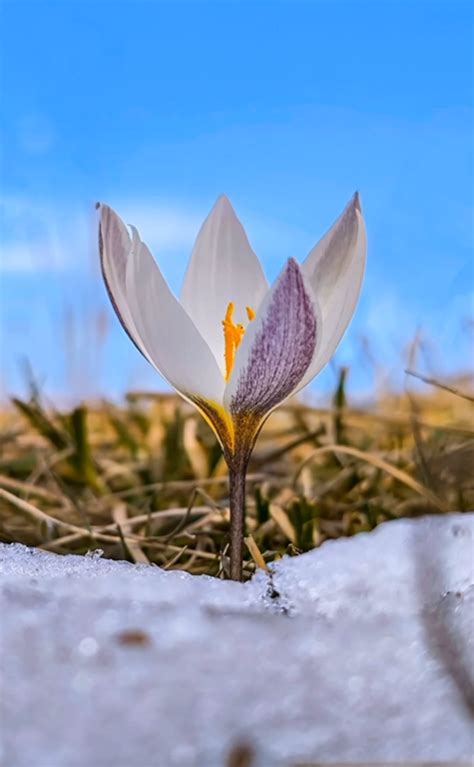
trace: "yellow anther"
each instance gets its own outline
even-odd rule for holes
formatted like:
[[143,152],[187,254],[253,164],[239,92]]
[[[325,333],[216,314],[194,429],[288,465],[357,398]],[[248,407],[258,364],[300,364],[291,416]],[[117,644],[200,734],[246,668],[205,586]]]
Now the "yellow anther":
[[[236,351],[241,342],[245,332],[245,328],[241,323],[235,324],[232,319],[234,308],[234,303],[230,302],[227,307],[225,317],[222,323],[224,334],[224,343],[225,367],[226,369],[225,380],[228,381],[233,369]],[[251,320],[255,317],[255,313],[250,307],[246,307],[248,319]]]
[[235,326],[234,327],[234,342],[237,349],[240,344],[242,339],[245,332],[245,329],[243,325],[239,323]]
[[234,305],[232,301],[228,305],[225,318],[222,322],[224,332],[225,354],[225,364],[226,370],[225,381],[229,379],[233,365],[235,353],[235,326],[232,320],[233,310],[234,312]]

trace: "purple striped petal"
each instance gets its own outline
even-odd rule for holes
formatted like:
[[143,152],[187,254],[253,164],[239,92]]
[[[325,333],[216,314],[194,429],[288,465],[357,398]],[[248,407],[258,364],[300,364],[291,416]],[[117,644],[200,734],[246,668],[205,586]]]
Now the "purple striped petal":
[[319,334],[319,330],[314,299],[295,260],[290,259],[257,317],[255,327],[249,326],[246,336],[237,356],[237,364],[230,382],[226,398],[233,416],[252,412],[263,416],[288,397],[295,390],[311,363]]

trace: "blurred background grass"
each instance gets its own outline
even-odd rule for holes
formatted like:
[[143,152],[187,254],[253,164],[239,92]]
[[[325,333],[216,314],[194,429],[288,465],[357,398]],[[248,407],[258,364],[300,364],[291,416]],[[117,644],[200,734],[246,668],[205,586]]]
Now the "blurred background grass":
[[[58,553],[92,554],[103,552],[103,556],[224,577],[226,572],[229,521],[226,467],[214,435],[199,415],[176,395],[130,391],[120,406],[108,401],[59,410],[47,402],[33,382],[28,399],[16,399],[1,411],[0,498],[0,539],[4,542],[20,542]],[[347,370],[342,367],[328,408],[315,408],[294,400],[273,414],[262,431],[250,465],[247,489],[247,524],[245,576],[286,554],[297,555],[320,545],[323,541],[370,530],[385,520],[474,509],[474,428],[469,376],[441,382],[419,381],[408,375],[404,393],[382,394],[370,406],[356,407],[347,394]]]

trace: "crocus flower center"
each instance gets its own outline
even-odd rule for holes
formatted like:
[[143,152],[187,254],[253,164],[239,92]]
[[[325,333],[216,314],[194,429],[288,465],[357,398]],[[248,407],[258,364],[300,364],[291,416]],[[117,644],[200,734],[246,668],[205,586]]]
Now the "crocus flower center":
[[[224,334],[225,373],[225,379],[227,382],[230,378],[234,364],[236,351],[242,340],[245,330],[244,326],[240,323],[237,324],[233,322],[232,317],[235,307],[233,302],[229,302],[224,320],[222,322]],[[254,310],[250,306],[246,306],[246,310],[249,321],[253,320],[255,316]]]

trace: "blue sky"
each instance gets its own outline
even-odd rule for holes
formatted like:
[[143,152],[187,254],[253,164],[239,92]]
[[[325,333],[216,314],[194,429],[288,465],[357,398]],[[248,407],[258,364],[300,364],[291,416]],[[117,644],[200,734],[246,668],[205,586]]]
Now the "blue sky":
[[[139,228],[176,291],[198,227],[220,192],[230,197],[270,278],[290,255],[302,259],[340,212],[355,189],[361,192],[369,239],[369,261],[362,297],[354,320],[336,356],[336,363],[350,365],[353,390],[365,392],[384,377],[399,385],[410,340],[419,331],[426,342],[418,366],[440,375],[469,365],[468,326],[472,322],[473,106],[472,46],[473,14],[469,3],[461,0],[264,2],[135,2],[76,0],[53,2],[6,0],[2,11],[3,63],[1,208],[1,300],[3,395],[22,390],[22,361],[28,359],[48,394],[64,396],[118,395],[129,387],[164,386],[130,344],[108,306],[97,268],[94,201],[105,200]],[[327,369],[314,390],[326,390],[334,382],[334,369]]]

